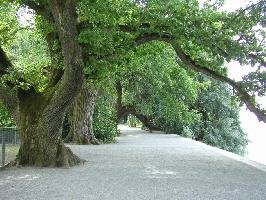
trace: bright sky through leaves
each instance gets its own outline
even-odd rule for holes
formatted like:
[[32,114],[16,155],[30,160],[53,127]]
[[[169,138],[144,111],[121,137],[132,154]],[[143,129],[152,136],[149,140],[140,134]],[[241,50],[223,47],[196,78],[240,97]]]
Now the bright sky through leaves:
[[[248,133],[249,140],[251,141],[248,146],[248,153],[247,157],[258,162],[260,162],[266,164],[266,158],[265,154],[266,150],[266,124],[262,123],[259,123],[254,114],[247,110],[243,107],[241,110],[240,115],[240,121],[241,119],[243,129]],[[229,72],[229,77],[236,79],[234,80],[239,80],[251,70],[251,67],[247,66],[240,66],[238,62],[232,62],[228,64]],[[228,11],[232,11],[236,10],[241,7],[244,7],[252,2],[255,3],[259,0],[246,1],[248,0],[226,0],[224,5],[222,9]],[[266,97],[260,98],[260,102],[265,108],[266,104]]]

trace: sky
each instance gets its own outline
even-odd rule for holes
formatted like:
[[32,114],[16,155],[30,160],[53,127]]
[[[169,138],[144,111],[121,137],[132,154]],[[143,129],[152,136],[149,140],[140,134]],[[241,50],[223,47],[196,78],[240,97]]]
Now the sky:
[[225,4],[222,9],[226,11],[234,11],[241,7],[244,7],[250,3],[255,3],[259,1],[260,0],[225,0]]
[[[266,124],[258,121],[255,115],[249,111],[243,105],[240,112],[240,117],[241,125],[244,130],[248,135],[250,142],[247,149],[249,153],[245,156],[250,159],[261,163],[266,164]],[[229,77],[239,81],[243,75],[247,74],[251,69],[249,66],[240,66],[238,62],[232,62],[227,65],[229,73]],[[241,7],[246,5],[251,2],[258,2],[258,0],[248,1],[250,0],[225,0],[225,6],[221,9],[228,11],[233,11]],[[266,96],[260,100],[260,104],[261,102],[266,107]]]

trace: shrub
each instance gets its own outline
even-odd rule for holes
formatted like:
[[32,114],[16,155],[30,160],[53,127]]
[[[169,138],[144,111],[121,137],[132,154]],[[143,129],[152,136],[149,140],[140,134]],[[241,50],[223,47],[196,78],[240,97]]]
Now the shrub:
[[103,97],[98,98],[95,110],[94,117],[94,126],[93,124],[94,133],[95,137],[100,141],[104,143],[108,143],[115,142],[115,138],[117,135],[117,130],[116,115],[116,111],[112,103],[113,101],[112,97],[108,97],[107,96]]

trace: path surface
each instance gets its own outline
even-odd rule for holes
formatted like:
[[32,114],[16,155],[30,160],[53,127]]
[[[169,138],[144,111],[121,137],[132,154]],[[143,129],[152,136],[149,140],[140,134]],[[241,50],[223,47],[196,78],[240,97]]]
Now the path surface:
[[174,135],[152,134],[143,131],[127,130],[121,136],[116,144],[93,146],[71,146],[74,152],[84,159],[89,160],[85,164],[68,169],[42,168],[30,168],[12,169],[0,171],[0,199],[29,200],[47,199],[52,200],[58,199],[63,200],[73,199],[74,200],[82,199],[87,200],[228,200],[266,200],[266,173],[261,165],[261,170],[223,155],[216,151],[206,145],[180,137]]

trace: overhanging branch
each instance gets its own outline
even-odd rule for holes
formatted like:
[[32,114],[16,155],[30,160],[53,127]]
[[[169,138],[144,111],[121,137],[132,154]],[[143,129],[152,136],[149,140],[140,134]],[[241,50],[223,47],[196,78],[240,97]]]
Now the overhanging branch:
[[177,55],[183,63],[185,63],[187,67],[188,67],[194,71],[202,73],[216,80],[221,81],[227,83],[234,88],[237,92],[239,97],[246,105],[248,109],[256,115],[259,121],[264,121],[262,122],[266,123],[266,111],[257,107],[253,104],[252,96],[247,93],[238,83],[231,79],[227,77],[222,75],[215,71],[209,68],[196,63],[191,57],[184,52],[172,36],[168,34],[163,34],[154,33],[150,34],[145,34],[140,37],[136,38],[136,43],[139,45],[143,44],[147,42],[156,40],[159,41],[163,41],[170,44],[174,49]]
[[[0,99],[8,110],[14,119],[16,118],[17,114],[17,108],[18,104],[17,97],[14,91],[10,90],[13,89],[8,86],[0,86]],[[1,79],[3,75],[7,74],[8,70],[8,69],[12,67],[12,64],[8,58],[4,51],[0,45],[0,77]]]
[[45,18],[47,20],[51,22],[55,21],[53,19],[52,13],[47,9],[46,8],[44,5],[40,4],[38,4],[32,0],[24,0],[23,3],[29,7],[29,8],[33,10],[38,14]]
[[8,69],[13,66],[12,65],[12,64],[8,58],[6,54],[0,45],[0,77],[1,77],[6,74]]

